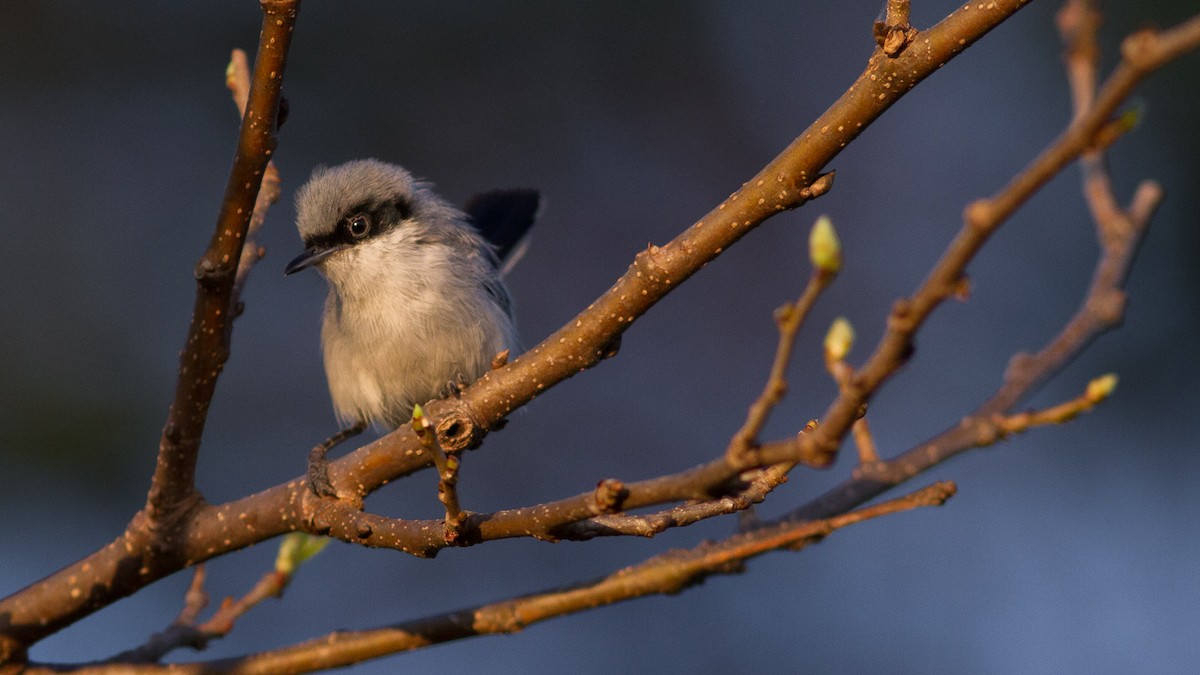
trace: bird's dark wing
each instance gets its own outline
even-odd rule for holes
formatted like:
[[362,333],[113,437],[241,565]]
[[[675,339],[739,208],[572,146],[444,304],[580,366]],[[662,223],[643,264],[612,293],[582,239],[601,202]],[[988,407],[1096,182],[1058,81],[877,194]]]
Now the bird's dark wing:
[[533,224],[541,205],[541,198],[538,190],[528,189],[507,189],[491,191],[479,194],[471,198],[464,209],[474,226],[495,248],[499,259],[503,262],[511,255]]

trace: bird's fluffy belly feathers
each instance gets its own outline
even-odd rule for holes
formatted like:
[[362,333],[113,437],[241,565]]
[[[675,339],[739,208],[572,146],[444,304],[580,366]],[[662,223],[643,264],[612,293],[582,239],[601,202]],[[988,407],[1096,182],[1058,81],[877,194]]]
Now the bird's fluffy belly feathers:
[[[343,423],[373,421],[394,428],[410,420],[413,406],[446,395],[450,384],[461,379],[470,383],[487,371],[496,353],[515,346],[512,320],[497,304],[488,302],[459,303],[455,306],[434,305],[417,297],[426,283],[464,283],[464,279],[426,279],[420,283],[399,279],[376,282],[395,286],[384,292],[340,295],[332,289],[328,298],[322,331],[327,378],[336,414]],[[444,297],[481,299],[481,293],[454,293]],[[425,268],[436,277],[439,270]]]

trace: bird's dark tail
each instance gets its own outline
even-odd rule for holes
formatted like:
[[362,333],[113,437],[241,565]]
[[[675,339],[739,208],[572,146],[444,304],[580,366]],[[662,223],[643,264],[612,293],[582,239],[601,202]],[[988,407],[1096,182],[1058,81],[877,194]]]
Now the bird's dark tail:
[[506,271],[523,251],[523,240],[534,222],[542,206],[542,200],[539,191],[532,189],[503,189],[490,191],[476,195],[469,200],[464,209],[472,224],[495,248],[497,254]]

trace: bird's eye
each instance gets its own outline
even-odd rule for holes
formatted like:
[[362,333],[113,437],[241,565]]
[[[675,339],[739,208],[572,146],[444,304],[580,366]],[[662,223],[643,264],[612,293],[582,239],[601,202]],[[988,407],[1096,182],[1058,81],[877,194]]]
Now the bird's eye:
[[370,219],[365,214],[357,214],[346,219],[346,227],[351,236],[357,239],[361,239],[367,236],[370,232],[371,226]]

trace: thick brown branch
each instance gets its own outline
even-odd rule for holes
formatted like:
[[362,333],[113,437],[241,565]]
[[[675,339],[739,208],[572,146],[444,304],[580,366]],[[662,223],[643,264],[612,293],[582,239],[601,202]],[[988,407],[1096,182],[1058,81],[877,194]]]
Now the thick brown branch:
[[240,131],[236,153],[210,245],[196,265],[197,294],[190,328],[181,356],[178,383],[160,443],[158,462],[147,502],[147,517],[152,524],[171,516],[180,505],[195,499],[194,474],[200,441],[216,382],[227,358],[235,303],[234,289],[243,247],[266,167],[274,150],[281,84],[298,1],[263,0],[264,18],[254,77]]
[[0,662],[21,657],[27,645],[187,564],[186,540],[192,519],[204,510],[203,499],[195,489],[194,476],[201,435],[218,376],[228,356],[231,324],[236,310],[235,286],[244,242],[258,196],[260,183],[274,148],[280,86],[299,0],[262,0],[264,17],[254,78],[240,132],[235,159],[211,243],[196,267],[197,290],[192,320],[181,359],[177,386],[161,438],[156,468],[144,510],[133,518],[124,533],[109,546],[0,602],[0,631]]

